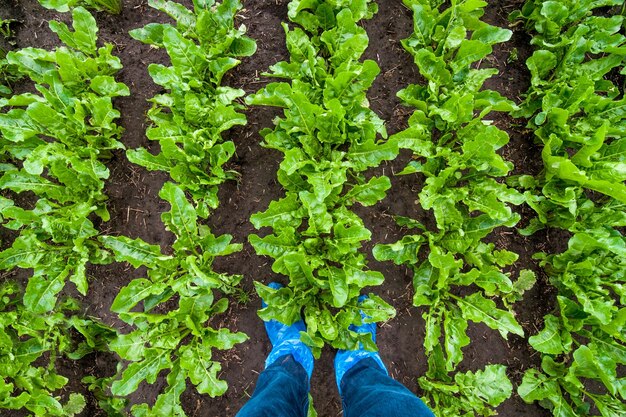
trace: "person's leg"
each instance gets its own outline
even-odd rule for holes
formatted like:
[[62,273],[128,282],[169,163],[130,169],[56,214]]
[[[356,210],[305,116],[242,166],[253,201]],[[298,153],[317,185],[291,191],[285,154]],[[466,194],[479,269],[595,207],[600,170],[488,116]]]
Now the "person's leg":
[[[272,345],[272,349],[266,360],[265,369],[260,375],[253,395],[236,416],[241,417],[306,417],[308,410],[308,401],[309,383],[314,364],[314,360],[311,350],[300,339],[300,331],[306,331],[305,323],[301,320],[289,326],[274,320],[264,322],[266,331]],[[277,283],[270,283],[269,287],[276,290],[281,289],[281,285]],[[266,306],[264,301],[261,306]]]
[[434,417],[433,413],[422,401],[403,385],[389,377],[373,358],[365,358],[357,363],[345,373],[340,383],[344,412],[344,417]]
[[306,417],[308,406],[309,378],[303,366],[296,361],[291,354],[279,358],[262,372],[259,376],[253,396],[238,413],[236,417]]
[[[335,359],[336,382],[343,402],[344,417],[434,417],[432,411],[415,395],[403,385],[389,377],[387,370],[378,352],[366,351],[362,346],[357,350],[338,350]],[[374,344],[376,340],[376,323],[364,323],[359,326],[351,326],[351,330],[361,333],[371,333]],[[367,303],[367,296],[360,296],[359,303]],[[361,311],[361,317],[365,320],[369,317]]]

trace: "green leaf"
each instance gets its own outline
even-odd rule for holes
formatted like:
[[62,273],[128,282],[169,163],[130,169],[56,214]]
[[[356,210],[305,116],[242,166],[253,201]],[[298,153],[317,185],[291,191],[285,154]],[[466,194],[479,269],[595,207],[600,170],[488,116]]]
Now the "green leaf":
[[356,186],[351,189],[346,196],[346,198],[355,200],[365,206],[372,206],[385,198],[387,190],[391,188],[391,183],[388,177],[381,176],[383,177],[374,177],[366,184]]
[[432,52],[426,49],[419,49],[414,55],[414,61],[419,68],[420,72],[427,80],[431,81],[437,85],[447,85],[451,83],[452,77],[450,72],[446,67],[445,63],[442,59],[438,57]]
[[320,275],[326,277],[329,283],[333,299],[333,307],[339,308],[345,305],[348,299],[348,286],[345,272],[332,266],[327,266],[324,270],[320,271]]
[[191,344],[181,348],[181,358],[180,360],[181,368],[187,371],[189,379],[196,387],[199,393],[207,394],[211,397],[215,397],[223,395],[227,389],[227,382],[219,380],[217,375],[221,370],[221,364],[210,360],[211,355],[207,353],[207,346]]
[[395,317],[396,313],[394,308],[380,297],[370,293],[366,299],[359,303],[359,310],[363,312],[367,317],[363,320],[367,323],[371,323],[387,321]]
[[150,268],[154,268],[158,266],[159,262],[165,260],[172,259],[172,257],[161,254],[161,248],[157,245],[150,245],[139,238],[134,240],[124,236],[115,237],[111,236],[101,236],[99,239],[104,245],[115,253],[116,260],[120,262],[129,262],[133,267],[138,268],[145,265]]
[[69,275],[68,267],[60,271],[49,271],[50,276],[36,275],[31,277],[28,282],[24,296],[24,303],[30,311],[36,314],[40,314],[48,312],[55,308],[57,301],[57,296],[64,287],[65,283],[65,278]]
[[597,379],[601,381],[612,395],[617,395],[616,366],[614,360],[601,354],[600,352],[595,352],[585,345],[581,345],[573,354],[574,358],[573,370],[576,375],[592,379]]
[[143,27],[129,31],[131,37],[143,43],[153,45],[159,47],[163,47],[163,35],[164,29],[166,25],[159,23],[150,23]]
[[72,10],[74,32],[71,32],[68,27],[63,23],[52,20],[49,24],[51,30],[57,34],[62,42],[71,47],[91,55],[95,54],[97,49],[96,45],[98,28],[95,19],[88,11],[81,7],[77,7]]
[[544,317],[545,328],[536,335],[530,337],[529,342],[534,349],[540,352],[556,355],[567,352],[570,344],[571,344],[571,340],[566,345],[561,336],[562,331],[561,324],[558,319],[558,318],[552,315],[548,315]]
[[297,248],[296,243],[291,239],[294,237],[270,235],[263,238],[253,234],[249,236],[250,243],[255,249],[258,255],[263,255],[270,256],[274,258],[278,258],[289,253],[296,252]]
[[[317,321],[316,325],[318,329],[322,335],[325,339],[330,341],[335,340],[338,336],[338,330],[337,325],[334,319],[331,314],[326,308],[318,312]],[[307,315],[307,319],[311,319],[312,315]]]
[[393,244],[377,245],[375,246],[373,252],[374,257],[379,261],[383,261],[392,260],[396,265],[409,264],[416,264],[418,260],[418,253],[426,241],[425,237],[421,235],[408,235],[401,238],[403,239]]
[[444,343],[446,352],[448,356],[446,367],[449,371],[454,370],[457,364],[461,362],[463,358],[462,348],[470,344],[470,340],[466,333],[467,329],[467,321],[463,318],[458,310],[451,310],[445,317],[443,324],[444,332]]
[[167,383],[168,385],[158,397],[154,405],[150,411],[147,404],[138,405],[133,406],[132,410],[135,416],[148,416],[152,417],[161,416],[184,416],[185,414],[180,402],[180,398],[186,388],[186,377],[185,373],[176,362],[167,376]]
[[524,332],[511,313],[497,308],[495,302],[485,298],[479,293],[475,293],[463,298],[459,298],[458,302],[463,315],[467,320],[471,320],[478,323],[481,322],[493,329],[499,331],[503,338],[507,338],[509,332],[524,337]]
[[146,349],[145,353],[145,357],[142,361],[131,363],[124,371],[121,378],[114,381],[111,386],[111,392],[117,396],[126,396],[136,391],[140,383],[144,381],[151,383],[155,382],[160,371],[171,367],[171,362],[169,356],[163,354],[159,350],[153,349]]
[[128,88],[125,84],[116,82],[114,78],[115,77],[100,75],[93,78],[90,85],[93,90],[97,93],[103,96],[115,97],[120,96],[127,96],[131,94]]
[[471,398],[475,398],[488,404],[494,407],[498,406],[511,396],[512,390],[512,385],[506,374],[506,367],[503,365],[487,365],[483,370],[479,370],[475,372],[459,373],[455,375],[455,380],[459,386],[463,387],[463,391]]
[[450,66],[455,72],[459,72],[465,69],[475,62],[476,62],[484,58],[492,52],[492,48],[488,45],[480,41],[472,40],[463,40],[453,60],[450,64]]
[[127,334],[119,334],[114,340],[109,343],[109,347],[121,357],[122,359],[136,362],[142,359],[145,353],[146,336],[144,332],[140,331],[135,331]]
[[197,225],[197,214],[193,206],[187,199],[184,193],[180,187],[170,182],[164,185],[159,194],[159,196],[170,203],[171,207],[170,211],[162,214],[161,218],[168,228],[171,231],[176,235],[177,239],[174,245],[174,249],[193,249],[196,245],[198,232]]
[[32,235],[18,237],[10,248],[0,252],[0,269],[4,270],[8,270],[18,266],[22,268],[33,268],[38,265],[45,254],[43,250],[43,245]]
[[537,279],[535,273],[529,270],[521,270],[518,278],[513,284],[513,288],[511,294],[504,298],[511,302],[516,302],[521,300],[527,291],[534,287]]
[[[526,370],[521,384],[518,388],[518,393],[523,400],[529,403],[549,398],[554,398],[561,399],[561,392],[558,384],[556,381],[548,379],[546,376],[535,369]],[[572,410],[571,416],[575,416]]]
[[67,403],[63,405],[64,416],[72,417],[77,414],[83,411],[86,405],[86,401],[83,395],[76,393],[70,393]]
[[265,212],[253,214],[250,219],[253,225],[258,229],[262,227],[273,227],[277,229],[285,226],[289,226],[297,228],[300,224],[302,219],[301,208],[297,198],[297,194],[290,194],[283,199],[271,202],[268,209]]
[[64,186],[53,183],[38,175],[32,175],[22,171],[11,171],[4,174],[0,179],[0,189],[8,189],[17,192],[31,191],[38,195],[56,200],[60,202],[66,202],[69,196]]
[[133,308],[141,301],[152,295],[157,295],[162,293],[166,287],[164,284],[155,284],[146,279],[141,278],[132,280],[128,285],[122,288],[116,297],[111,307],[111,310],[117,313],[128,312]]
[[163,29],[163,43],[169,54],[173,65],[182,76],[187,79],[202,79],[203,73],[208,66],[205,55],[197,44],[191,40],[184,37],[176,28],[166,25]]
[[356,144],[352,146],[348,154],[350,161],[354,166],[357,171],[361,171],[371,167],[375,167],[381,164],[382,161],[395,159],[399,151],[396,142],[388,141],[381,144],[377,144],[373,140],[369,140],[361,144]]

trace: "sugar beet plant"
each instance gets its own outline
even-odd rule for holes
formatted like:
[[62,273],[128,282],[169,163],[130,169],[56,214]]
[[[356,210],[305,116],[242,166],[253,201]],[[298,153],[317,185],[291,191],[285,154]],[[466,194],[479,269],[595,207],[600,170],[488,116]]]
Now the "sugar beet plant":
[[[528,2],[518,16],[524,19],[528,26],[538,31],[531,42],[538,47],[527,63],[532,76],[532,84],[519,115],[530,119],[529,126],[535,133],[537,141],[543,145],[542,157],[545,169],[537,179],[526,176],[517,179],[515,185],[532,190],[528,195],[529,203],[539,215],[524,232],[531,233],[547,226],[556,227],[573,231],[583,231],[594,224],[583,220],[602,209],[608,218],[620,218],[626,199],[626,175],[621,168],[623,157],[624,114],[621,109],[625,102],[618,87],[610,79],[623,68],[626,39],[620,32],[624,22],[624,16],[605,17],[588,15],[593,9],[605,5],[622,5],[621,1],[598,1],[566,2],[562,4],[538,1]],[[595,193],[595,198],[590,198],[585,189]],[[608,226],[620,226],[609,221]]]
[[250,56],[256,51],[256,43],[245,35],[245,27],[235,28],[234,23],[235,14],[242,6],[239,0],[226,0],[216,6],[213,1],[199,0],[194,2],[194,12],[173,1],[150,0],[149,5],[166,13],[176,21],[176,26],[152,23],[143,28],[132,31],[131,36],[144,43],[167,50],[173,66],[168,67],[158,64],[151,64],[148,71],[155,82],[169,92],[152,98],[153,106],[147,114],[153,124],[147,131],[148,138],[159,143],[161,152],[155,156],[143,148],[127,152],[130,161],[148,169],[168,172],[173,180],[186,192],[190,194],[200,216],[206,218],[211,210],[218,206],[217,187],[228,179],[237,179],[237,173],[225,170],[224,165],[235,153],[235,144],[230,140],[224,140],[221,134],[236,125],[246,125],[246,117],[238,111],[243,107],[235,101],[246,93],[242,90],[222,85],[222,77],[241,62],[238,58]]
[[[75,312],[78,308],[75,300],[58,298],[68,279],[83,296],[88,288],[86,268],[89,263],[104,263],[112,259],[95,238],[98,234],[93,221],[108,221],[109,215],[105,205],[104,182],[109,173],[102,161],[108,158],[112,150],[123,147],[118,140],[122,129],[115,123],[120,114],[112,107],[112,98],[129,94],[127,87],[115,81],[114,76],[121,67],[120,61],[111,54],[112,44],[97,48],[97,25],[91,14],[81,7],[73,11],[73,30],[58,22],[50,22],[50,27],[58,36],[63,45],[52,51],[28,48],[8,53],[5,59],[14,76],[21,76],[35,84],[34,91],[0,99],[0,191],[0,222],[16,236],[9,248],[0,253],[0,270],[28,276],[25,290],[10,281],[0,285],[0,378],[4,382],[0,388],[0,409],[25,409],[38,415],[70,416],[81,411],[86,401],[80,394],[72,394],[62,402],[59,392],[69,381],[55,371],[56,360],[62,356],[78,359],[94,348],[103,348],[101,341],[110,337],[112,331],[89,320],[80,319]],[[83,334],[84,343],[77,345],[71,334]]]
[[544,329],[529,339],[530,343],[542,356],[541,368],[527,371],[518,392],[527,402],[537,401],[557,416],[583,416],[590,415],[617,416],[626,414],[626,378],[618,378],[618,365],[626,365],[626,293],[624,289],[626,265],[626,240],[619,228],[626,226],[626,175],[623,168],[626,161],[626,122],[623,91],[612,81],[619,72],[623,73],[626,39],[623,34],[624,16],[593,10],[603,6],[623,6],[623,1],[573,1],[557,2],[536,0],[527,2],[513,17],[522,19],[534,35],[531,43],[537,48],[527,62],[532,76],[532,84],[519,114],[529,119],[529,128],[534,131],[537,142],[542,145],[543,171],[536,177],[523,176],[513,179],[514,184],[526,189],[527,202],[537,213],[537,218],[522,232],[528,234],[545,227],[558,228],[572,232],[566,251],[556,254],[536,254],[558,292],[555,310],[545,317]]
[[22,302],[22,290],[16,283],[6,282],[0,285],[0,374],[3,384],[0,388],[0,409],[30,411],[32,415],[43,416],[71,417],[81,412],[87,404],[84,396],[79,393],[68,392],[68,379],[57,371],[57,360],[62,357],[77,360],[92,352],[107,349],[103,342],[114,336],[114,331],[90,319],[80,318],[77,312],[81,309],[75,299],[67,299],[58,303],[54,311],[44,314],[34,313]]
[[511,112],[517,107],[497,92],[482,88],[485,81],[498,72],[494,69],[479,69],[479,64],[492,53],[492,45],[509,40],[511,32],[480,21],[487,3],[482,1],[456,1],[447,7],[442,0],[404,0],[405,5],[413,10],[414,33],[401,43],[412,56],[427,84],[413,84],[398,93],[404,104],[414,109],[407,129],[391,137],[402,148],[411,149],[415,158],[400,174],[418,174],[425,177],[425,185],[418,195],[418,202],[424,210],[432,210],[437,225],[434,231],[412,218],[397,217],[398,224],[417,231],[394,243],[375,246],[375,258],[406,265],[413,270],[414,305],[426,309],[423,314],[426,324],[425,349],[430,369],[419,381],[437,414],[444,416],[461,415],[493,415],[492,409],[511,395],[512,387],[502,365],[490,365],[480,372],[451,375],[463,358],[463,348],[471,343],[467,334],[468,322],[482,323],[499,332],[505,339],[509,333],[524,336],[523,330],[516,320],[511,307],[535,281],[533,272],[523,271],[515,282],[502,270],[517,261],[518,255],[506,250],[499,250],[484,240],[498,227],[514,227],[521,218],[510,207],[524,202],[524,196],[501,182],[513,167],[497,153],[509,140],[507,133],[495,126],[488,118],[491,112]]
[[135,267],[146,266],[147,277],[134,279],[118,293],[111,308],[122,321],[134,326],[131,332],[120,335],[108,345],[127,363],[117,375],[107,380],[113,395],[124,398],[133,393],[142,382],[154,383],[161,371],[167,370],[167,385],[152,406],[138,403],[132,407],[133,416],[185,416],[179,398],[186,388],[186,379],[190,380],[199,392],[214,397],[223,395],[228,385],[217,377],[222,365],[211,357],[215,349],[226,350],[248,339],[244,333],[233,333],[226,329],[215,329],[208,324],[211,318],[226,311],[228,304],[227,298],[216,299],[216,295],[232,293],[241,277],[219,274],[210,269],[213,258],[239,251],[242,245],[230,244],[231,236],[215,237],[206,226],[197,223],[198,217],[193,205],[189,202],[181,188],[172,183],[166,183],[159,195],[171,204],[171,210],[162,214],[162,219],[166,226],[176,237],[172,255],[164,255],[159,246],[149,244],[139,239],[106,236],[101,239],[114,253],[118,261],[126,261]]
[[167,91],[151,99],[153,106],[148,115],[152,123],[147,132],[148,138],[159,142],[161,151],[155,155],[145,149],[129,150],[127,155],[131,161],[149,169],[167,171],[174,182],[166,182],[159,195],[171,205],[171,211],[162,214],[162,220],[176,238],[171,256],[164,254],[159,246],[151,245],[139,239],[107,236],[101,239],[114,253],[118,261],[126,261],[135,267],[146,266],[147,277],[132,280],[115,298],[112,309],[125,322],[135,327],[132,332],[118,336],[109,346],[129,363],[114,377],[104,383],[111,383],[111,393],[123,398],[134,392],[143,381],[154,383],[160,372],[167,369],[167,385],[152,406],[145,404],[134,405],[131,410],[135,416],[184,416],[180,398],[189,379],[199,392],[213,397],[222,395],[227,389],[226,382],[218,379],[221,364],[211,358],[215,349],[227,350],[247,339],[246,335],[212,327],[209,320],[228,309],[227,295],[235,291],[242,276],[231,276],[213,271],[213,259],[241,250],[241,244],[232,244],[230,235],[215,237],[203,222],[218,205],[218,186],[236,175],[223,167],[235,152],[234,142],[223,139],[222,134],[235,125],[245,125],[246,119],[235,100],[245,92],[221,85],[223,75],[241,62],[237,58],[252,55],[256,49],[255,42],[244,35],[246,27],[234,28],[235,15],[242,6],[238,0],[211,1],[195,0],[193,10],[171,1],[151,0],[149,4],[173,18],[176,24],[151,24],[131,32],[133,37],[143,42],[167,50],[172,66],[153,64],[148,69],[154,81]]
[[383,122],[368,106],[366,92],[380,71],[378,65],[371,60],[359,61],[368,44],[368,37],[358,21],[372,17],[378,6],[370,1],[290,1],[287,14],[294,27],[284,24],[290,61],[272,65],[270,76],[288,80],[271,84],[246,99],[249,104],[284,108],[284,116],[275,120],[275,129],[262,129],[263,145],[284,153],[277,176],[286,197],[272,202],[266,211],[252,216],[251,221],[258,228],[269,227],[273,232],[264,237],[252,235],[250,241],[258,254],[272,257],[274,272],[290,277],[288,285],[278,291],[256,282],[257,291],[269,305],[258,313],[264,319],[275,319],[288,324],[297,320],[303,311],[308,331],[302,333],[302,340],[313,348],[317,356],[325,343],[337,348],[354,349],[360,342],[369,349],[375,349],[370,336],[349,331],[350,324],[361,324],[359,308],[364,310],[373,323],[393,317],[394,309],[374,294],[360,307],[356,300],[364,287],[380,285],[384,280],[382,274],[367,269],[365,257],[359,251],[363,242],[370,239],[371,233],[351,208],[355,204],[372,206],[383,198],[390,187],[389,179],[383,176],[366,179],[363,172],[397,156],[398,148],[394,143],[379,140],[377,135],[386,136]]
[[95,216],[104,222],[110,218],[105,203],[107,198],[103,191],[109,171],[101,161],[111,157],[111,150],[124,148],[118,140],[122,130],[116,123],[119,113],[112,105],[112,98],[129,94],[128,88],[112,78],[121,67],[119,59],[111,55],[112,45],[96,47],[97,27],[94,18],[84,9],[78,8],[73,11],[74,32],[62,23],[53,21],[49,25],[65,45],[53,51],[33,48],[26,48],[7,54],[7,62],[35,83],[38,94],[24,93],[0,101],[7,112],[0,114],[1,152],[16,162],[2,165],[1,189],[21,193],[32,192],[38,197],[32,209],[22,208],[6,197],[0,197],[4,227],[20,232],[11,248],[0,253],[0,269],[6,270],[14,268],[34,269],[25,292],[25,303],[36,313],[45,313],[53,309],[67,279],[73,282],[80,293],[85,295],[88,287],[85,271],[87,263],[100,263],[109,261],[109,256],[93,238],[98,234],[91,219]]

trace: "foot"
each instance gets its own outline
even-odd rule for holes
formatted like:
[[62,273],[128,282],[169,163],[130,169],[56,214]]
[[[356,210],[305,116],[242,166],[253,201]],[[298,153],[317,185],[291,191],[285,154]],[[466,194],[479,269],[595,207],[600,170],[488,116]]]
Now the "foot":
[[[286,325],[276,320],[270,320],[264,322],[267,334],[273,347],[266,361],[266,368],[272,364],[282,356],[292,355],[296,361],[302,365],[310,379],[313,369],[313,356],[310,348],[303,343],[300,339],[300,331],[306,331],[305,323],[301,320],[290,325]],[[272,282],[268,286],[273,289],[277,290],[283,287],[280,283]],[[268,305],[262,299],[262,307],[264,308]]]
[[[378,352],[366,351],[360,343],[360,348],[357,350],[338,350],[334,362],[337,386],[341,395],[340,383],[346,373],[359,362],[364,359],[371,358],[379,365],[381,369],[388,373],[388,372]],[[373,342],[376,343],[376,323],[364,323],[359,326],[350,325],[350,330],[360,333],[371,333]],[[368,298],[366,295],[361,295],[358,300],[359,304]],[[363,319],[370,318],[362,311],[360,311],[361,317]]]

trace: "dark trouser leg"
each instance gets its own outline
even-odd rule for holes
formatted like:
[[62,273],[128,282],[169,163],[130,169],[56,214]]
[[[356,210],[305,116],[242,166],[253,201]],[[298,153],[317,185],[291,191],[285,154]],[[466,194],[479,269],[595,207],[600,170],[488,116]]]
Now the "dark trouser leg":
[[341,390],[345,417],[434,417],[432,411],[414,394],[404,386],[387,375],[376,363],[373,359],[369,358],[360,361],[345,374],[341,382]]
[[239,412],[235,417],[306,417],[308,408],[309,381],[306,371],[299,363],[295,361],[292,355],[287,355],[281,357],[272,364],[260,374],[252,397]]

